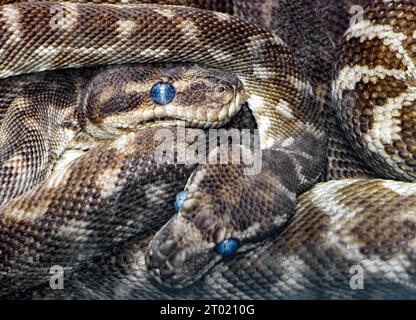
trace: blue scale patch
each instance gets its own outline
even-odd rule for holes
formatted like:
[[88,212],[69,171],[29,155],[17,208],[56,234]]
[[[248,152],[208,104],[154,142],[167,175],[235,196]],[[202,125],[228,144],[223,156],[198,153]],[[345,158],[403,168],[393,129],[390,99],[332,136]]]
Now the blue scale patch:
[[176,91],[173,85],[169,83],[165,82],[160,82],[155,84],[152,88],[150,92],[151,97],[154,103],[158,105],[165,105],[171,102],[174,98],[176,94]]
[[225,240],[215,246],[214,250],[219,254],[225,257],[230,256],[235,253],[239,246],[238,242],[239,241],[233,238],[231,238],[226,240]]
[[175,202],[174,205],[176,211],[177,211],[178,213],[181,208],[186,197],[188,192],[186,191],[180,191],[176,196]]

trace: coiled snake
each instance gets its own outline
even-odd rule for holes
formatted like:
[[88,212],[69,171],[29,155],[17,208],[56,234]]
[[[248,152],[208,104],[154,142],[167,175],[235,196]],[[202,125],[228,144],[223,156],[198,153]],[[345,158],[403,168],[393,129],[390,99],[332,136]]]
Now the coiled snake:
[[[183,1],[174,6],[167,0],[152,4],[115,4],[27,2],[3,5],[0,9],[0,74],[1,78],[0,189],[0,295],[6,297],[123,298],[385,298],[411,297],[414,293],[416,223],[413,182],[415,162],[413,95],[416,6],[412,1],[374,2],[365,8],[365,15],[346,31],[336,56],[333,43],[347,27],[349,3],[338,1]],[[219,127],[230,129],[240,138],[248,128],[254,143],[238,143],[240,154],[251,154],[256,145],[261,145],[261,171],[247,175],[245,162],[221,163],[163,162],[155,156],[162,135],[173,137],[166,149],[178,160],[185,148],[206,148],[212,138],[197,144],[194,139],[179,141],[181,137],[202,133],[191,128],[209,129]],[[65,268],[65,289],[53,291],[48,282],[53,265]],[[351,271],[362,268],[364,287],[353,288]],[[184,201],[177,201],[178,213],[172,207],[173,198],[185,188]],[[337,59],[332,72],[332,57]],[[348,178],[317,184],[321,181]]]

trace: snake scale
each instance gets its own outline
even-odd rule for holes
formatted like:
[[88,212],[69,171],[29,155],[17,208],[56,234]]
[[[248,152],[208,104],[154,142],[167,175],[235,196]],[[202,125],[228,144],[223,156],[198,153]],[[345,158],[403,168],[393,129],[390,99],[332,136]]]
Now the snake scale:
[[[309,298],[407,298],[415,295],[416,255],[415,176],[416,158],[414,103],[416,8],[414,1],[360,1],[365,14],[350,26],[349,9],[354,2],[337,0],[270,0],[180,1],[162,0],[121,3],[28,2],[1,4],[0,17],[0,296],[6,298],[174,298],[246,299]],[[247,175],[245,162],[226,163],[160,162],[155,155],[161,133],[174,137],[167,149],[177,160],[183,153],[179,135],[205,134],[211,128],[222,128],[243,137],[246,128],[255,142],[237,144],[241,154],[251,154],[259,144],[261,171]],[[55,291],[49,286],[50,268],[57,265],[65,268],[65,289]],[[351,269],[358,266],[364,270],[364,288],[355,291],[351,285]],[[199,144],[192,140],[183,142],[187,148],[222,148],[217,139],[209,138]],[[237,249],[230,257],[217,250],[218,246],[232,240]],[[184,189],[186,194],[176,213],[172,204],[177,194]],[[165,100],[158,104],[148,92],[163,90]],[[230,156],[233,151],[230,145],[223,150]]]

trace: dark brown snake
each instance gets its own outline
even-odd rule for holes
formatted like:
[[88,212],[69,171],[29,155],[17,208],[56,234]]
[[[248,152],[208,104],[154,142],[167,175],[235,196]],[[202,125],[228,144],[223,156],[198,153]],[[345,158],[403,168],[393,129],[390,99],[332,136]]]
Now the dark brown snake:
[[[178,1],[164,0],[125,4],[32,2],[3,4],[0,8],[0,296],[6,298],[268,298],[411,298],[415,295],[416,255],[415,167],[416,163],[414,88],[416,41],[416,2],[408,1],[275,0]],[[52,268],[63,267],[64,289],[56,290],[50,284]],[[184,160],[190,150],[210,153],[205,162]],[[363,5],[363,15],[351,17],[349,10],[353,4]],[[176,213],[172,203],[181,190],[187,192]],[[354,288],[356,272],[362,272],[362,287]],[[169,101],[156,103],[153,89]],[[220,162],[218,151],[234,161]],[[211,133],[227,136],[222,141]]]

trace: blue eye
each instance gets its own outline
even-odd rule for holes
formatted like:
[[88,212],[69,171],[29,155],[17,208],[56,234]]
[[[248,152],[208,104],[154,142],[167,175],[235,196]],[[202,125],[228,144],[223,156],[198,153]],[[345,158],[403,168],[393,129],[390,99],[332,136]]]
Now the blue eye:
[[183,192],[179,192],[176,196],[175,202],[174,206],[176,211],[179,212],[187,195],[187,191],[181,191]]
[[176,94],[176,91],[172,84],[165,82],[159,82],[154,85],[151,90],[150,93],[153,102],[159,105],[165,105],[171,102],[174,98]]
[[230,256],[235,253],[238,248],[238,240],[233,238],[231,238],[226,240],[225,240],[215,246],[214,250],[219,254],[225,257]]

